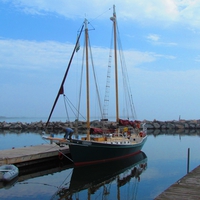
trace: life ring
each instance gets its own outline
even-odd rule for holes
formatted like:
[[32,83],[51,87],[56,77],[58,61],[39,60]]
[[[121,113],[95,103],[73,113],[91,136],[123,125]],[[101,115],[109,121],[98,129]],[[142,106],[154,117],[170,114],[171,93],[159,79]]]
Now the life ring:
[[140,137],[143,137],[143,132],[141,132],[139,133]]
[[60,151],[58,155],[59,160],[62,160],[63,159],[63,155]]

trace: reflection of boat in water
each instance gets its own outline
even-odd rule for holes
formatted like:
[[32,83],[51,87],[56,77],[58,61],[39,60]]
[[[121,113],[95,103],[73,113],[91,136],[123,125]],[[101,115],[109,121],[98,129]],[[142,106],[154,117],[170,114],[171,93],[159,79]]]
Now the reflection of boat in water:
[[0,189],[4,188],[5,189],[9,189],[15,185],[18,181],[18,177],[16,177],[10,181],[5,181],[7,182],[3,181],[5,182],[0,182]]
[[[140,176],[147,166],[147,157],[144,152],[140,152],[140,153],[128,158],[112,162],[104,163],[96,165],[80,167],[74,168],[69,187],[60,189],[51,199],[73,199],[73,197],[77,197],[78,193],[84,199],[86,199],[85,195],[87,190],[87,195],[91,196],[92,195],[97,195],[96,193],[102,189],[103,189],[103,195],[109,195],[109,189],[110,185],[115,184],[117,189],[118,196],[117,194],[119,200],[120,198],[120,188],[124,186],[135,179],[137,184],[140,180]],[[131,190],[131,195],[133,195],[133,190]]]

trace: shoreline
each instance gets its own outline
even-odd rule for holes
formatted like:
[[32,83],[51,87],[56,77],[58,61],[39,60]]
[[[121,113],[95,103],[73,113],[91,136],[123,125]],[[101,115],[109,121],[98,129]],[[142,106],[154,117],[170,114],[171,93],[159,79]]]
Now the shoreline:
[[[41,121],[37,122],[33,122],[27,123],[29,122],[12,122],[0,121],[0,130],[51,130],[49,131],[58,130],[62,130],[62,127],[65,127],[76,128],[83,131],[86,130],[86,122],[82,121],[76,121],[76,120],[72,122],[65,122],[59,121],[49,122],[47,129],[46,126],[46,122]],[[144,120],[140,122],[144,125],[144,122],[148,130],[200,130],[200,120],[183,120],[175,121],[177,120],[167,121],[156,121],[158,120],[150,121]],[[95,120],[90,122],[90,126],[93,127],[98,128],[102,128],[102,127],[115,129],[119,126],[116,122],[110,121],[103,121]]]

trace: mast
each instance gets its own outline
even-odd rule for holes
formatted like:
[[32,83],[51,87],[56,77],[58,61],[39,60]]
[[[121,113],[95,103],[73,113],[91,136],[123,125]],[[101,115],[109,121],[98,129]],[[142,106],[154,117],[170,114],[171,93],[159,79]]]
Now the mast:
[[115,82],[116,98],[116,122],[119,122],[119,108],[118,101],[119,103],[118,98],[118,70],[117,55],[117,35],[116,31],[117,33],[116,28],[116,18],[115,5],[113,5],[113,15],[110,19],[113,21],[114,35],[114,53],[115,69]]
[[89,86],[89,71],[88,56],[88,25],[87,27],[88,23],[87,19],[85,19],[85,40],[86,56],[86,90],[87,94],[86,96],[87,100],[86,98],[87,105],[86,103],[87,111],[87,140],[91,139],[90,138],[90,100],[89,95],[90,97],[89,93],[90,95]]

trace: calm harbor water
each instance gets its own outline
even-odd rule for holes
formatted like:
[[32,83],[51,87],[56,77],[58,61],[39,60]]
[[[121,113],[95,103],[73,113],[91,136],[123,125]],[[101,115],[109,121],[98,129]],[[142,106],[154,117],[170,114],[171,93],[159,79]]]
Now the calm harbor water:
[[[25,175],[19,176],[15,183],[8,185],[0,185],[0,199],[5,200],[50,199],[107,199],[111,200],[116,199],[128,199],[149,200],[153,199],[172,184],[184,176],[187,172],[187,152],[190,147],[190,171],[200,164],[199,149],[200,139],[200,135],[194,132],[188,133],[171,133],[162,132],[162,134],[155,135],[151,134],[148,135],[148,139],[143,149],[143,153],[140,154],[129,159],[118,162],[91,167],[83,168],[75,168],[71,165],[65,165],[62,163],[54,163],[54,166],[49,169],[43,169],[39,172],[31,173],[26,172]],[[0,150],[47,143],[48,141],[43,140],[40,133],[26,132],[14,132],[2,131],[0,134]]]

